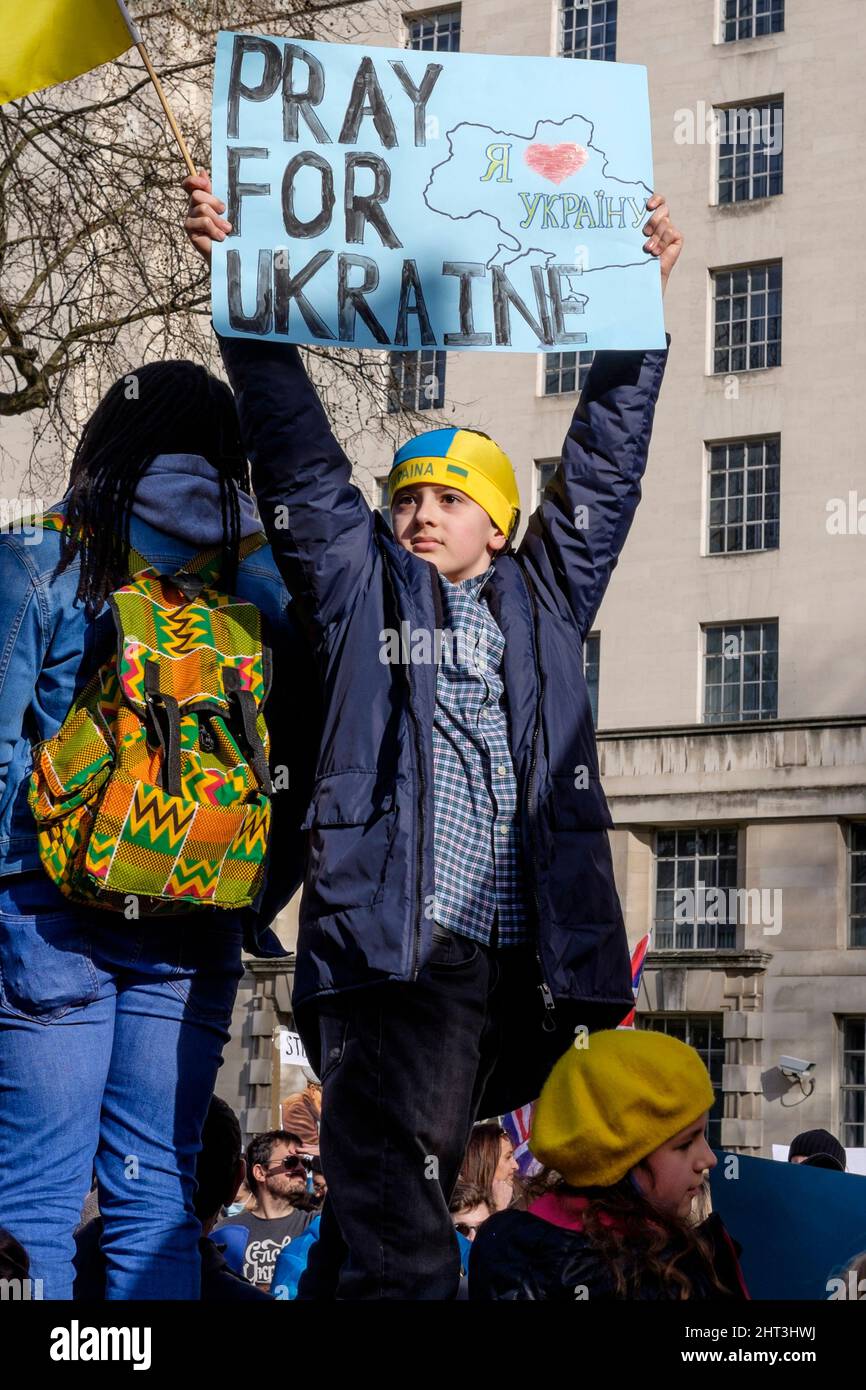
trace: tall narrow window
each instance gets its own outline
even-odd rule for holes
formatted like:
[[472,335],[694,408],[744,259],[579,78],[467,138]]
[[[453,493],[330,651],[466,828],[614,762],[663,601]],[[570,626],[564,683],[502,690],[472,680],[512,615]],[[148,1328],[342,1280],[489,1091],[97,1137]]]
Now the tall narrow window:
[[423,349],[415,352],[392,352],[389,357],[388,411],[393,413],[401,409],[418,411],[441,408],[444,404],[446,356],[444,352]]
[[705,643],[704,664],[705,678],[704,723],[718,723],[768,719],[777,719],[778,695],[778,623],[774,621],[709,625],[704,629]]
[[779,546],[779,503],[780,441],[778,435],[761,439],[712,444],[707,447],[708,483],[707,551],[710,555],[774,549]]
[[859,1016],[841,1018],[842,1048],[842,1070],[840,1092],[842,1111],[842,1143],[847,1148],[860,1148],[866,1146],[866,1018]]
[[615,61],[616,51],[617,0],[562,0],[560,15],[560,55],[566,57]]
[[718,181],[717,198],[720,205],[765,198],[781,194],[783,190],[783,102],[779,100],[764,105],[754,104],[744,107],[717,108],[719,128]]
[[722,0],[722,42],[731,42],[759,37],[784,30],[784,0]]
[[866,822],[854,822],[849,827],[848,850],[849,876],[849,948],[866,948]]
[[575,351],[573,352],[554,352],[544,354],[544,396],[564,394],[582,390],[589,372],[594,355],[593,351]]
[[656,950],[733,949],[736,945],[736,930],[739,900],[736,895],[738,864],[736,831],[707,828],[657,831],[655,849],[656,895],[653,943]]
[[714,295],[714,342],[713,371],[717,374],[726,374],[781,365],[782,285],[782,265],[777,262],[749,266],[734,270],[712,272]]
[[407,44],[409,48],[421,50],[459,51],[460,43],[461,11],[459,6],[407,20]]

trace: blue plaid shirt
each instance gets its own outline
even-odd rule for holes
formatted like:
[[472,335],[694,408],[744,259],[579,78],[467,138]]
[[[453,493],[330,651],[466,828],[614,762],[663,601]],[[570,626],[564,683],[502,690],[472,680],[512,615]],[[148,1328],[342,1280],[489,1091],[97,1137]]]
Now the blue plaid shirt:
[[435,921],[448,929],[489,945],[495,920],[498,945],[508,945],[531,939],[526,910],[515,776],[509,744],[501,666],[506,642],[480,592],[493,571],[492,564],[484,573],[453,584],[439,574],[444,607],[442,657],[438,670],[433,735],[434,771]]

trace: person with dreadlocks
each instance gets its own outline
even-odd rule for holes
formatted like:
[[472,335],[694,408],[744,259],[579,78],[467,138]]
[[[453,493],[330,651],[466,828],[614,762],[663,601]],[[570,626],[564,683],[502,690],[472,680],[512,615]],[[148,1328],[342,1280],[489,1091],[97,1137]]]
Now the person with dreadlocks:
[[[74,454],[68,490],[57,507],[65,520],[62,531],[44,529],[37,545],[19,532],[0,534],[0,1073],[0,1221],[27,1249],[46,1298],[71,1299],[75,1226],[96,1168],[108,1299],[198,1299],[200,1286],[199,1225],[193,1206],[195,1159],[232,1013],[244,947],[257,956],[286,955],[268,925],[299,883],[301,858],[297,796],[304,796],[304,740],[296,736],[316,715],[305,703],[312,687],[303,677],[304,651],[287,594],[268,545],[238,561],[241,540],[259,529],[232,393],[226,385],[192,361],[164,361],[143,366],[114,384],[85,426]],[[27,796],[33,745],[56,735],[78,693],[113,649],[116,630],[105,598],[128,577],[130,547],[168,575],[200,550],[221,547],[220,588],[259,607],[273,654],[273,679],[265,713],[271,735],[273,765],[290,767],[289,788],[275,799],[272,833],[279,837],[279,854],[272,856],[264,895],[254,912],[210,909],[167,917],[77,907],[64,898],[42,869]]]

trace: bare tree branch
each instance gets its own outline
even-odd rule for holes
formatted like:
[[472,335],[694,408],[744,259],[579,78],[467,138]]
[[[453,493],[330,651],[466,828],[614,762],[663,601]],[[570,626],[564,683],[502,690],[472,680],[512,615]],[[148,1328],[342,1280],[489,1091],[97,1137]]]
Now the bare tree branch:
[[[49,494],[61,485],[69,455],[84,422],[110,383],[148,360],[188,356],[218,370],[218,356],[207,326],[209,290],[206,270],[180,231],[185,201],[179,186],[184,172],[154,93],[134,51],[84,77],[0,107],[0,417],[27,423],[32,436],[25,484]],[[144,1],[132,7],[195,158],[209,165],[211,77],[216,35],[219,28],[257,30],[351,43],[372,26],[391,33],[400,12],[397,0],[179,0],[161,5]],[[343,446],[377,431],[392,446],[415,423],[414,412],[386,413],[386,360],[381,352],[309,349],[308,360]]]

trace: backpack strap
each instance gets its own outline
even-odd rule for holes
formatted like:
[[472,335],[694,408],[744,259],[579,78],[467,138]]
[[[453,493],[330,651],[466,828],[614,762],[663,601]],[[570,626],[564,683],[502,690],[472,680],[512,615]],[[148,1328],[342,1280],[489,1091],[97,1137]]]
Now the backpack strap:
[[179,704],[175,697],[160,690],[158,663],[154,660],[146,660],[144,667],[144,697],[147,708],[152,718],[153,727],[163,752],[162,789],[169,795],[176,797],[181,796],[181,771],[180,754],[181,734]]
[[258,779],[260,785],[267,795],[273,795],[273,787],[265,751],[257,729],[257,709],[255,699],[249,690],[241,688],[239,671],[234,667],[226,667],[223,671],[223,687],[229,702],[235,701],[239,711],[250,764]]

